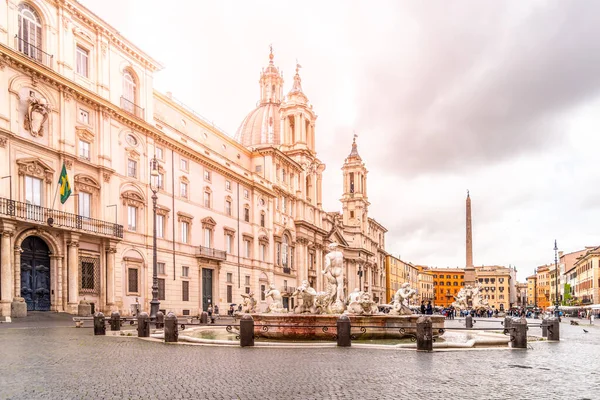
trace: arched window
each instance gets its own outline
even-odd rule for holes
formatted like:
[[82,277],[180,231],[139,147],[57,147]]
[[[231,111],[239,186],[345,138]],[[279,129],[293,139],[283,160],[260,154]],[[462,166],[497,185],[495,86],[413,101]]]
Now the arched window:
[[288,265],[288,239],[286,235],[283,235],[282,248],[282,263],[283,267],[287,267]]
[[41,19],[36,11],[32,7],[22,2],[19,6],[18,23],[18,50],[40,62],[42,62],[42,30]]
[[123,93],[122,97],[124,101],[123,102],[122,107],[128,112],[135,114],[136,96],[137,85],[136,80],[132,72],[126,69],[123,74]]

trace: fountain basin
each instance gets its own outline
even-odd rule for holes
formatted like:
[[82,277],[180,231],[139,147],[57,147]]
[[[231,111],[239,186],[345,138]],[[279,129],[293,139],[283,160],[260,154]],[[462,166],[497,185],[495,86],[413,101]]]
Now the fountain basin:
[[[318,315],[306,314],[263,314],[251,314],[254,320],[254,333],[257,338],[262,338],[284,340],[333,340],[337,334],[337,322],[339,315],[322,314]],[[363,316],[359,315],[348,315],[351,325],[351,333],[355,338],[364,339],[398,339],[415,336],[417,319],[423,316],[415,314],[411,315],[393,316],[385,314]],[[432,319],[433,332],[434,336],[443,335],[445,316],[428,316]]]

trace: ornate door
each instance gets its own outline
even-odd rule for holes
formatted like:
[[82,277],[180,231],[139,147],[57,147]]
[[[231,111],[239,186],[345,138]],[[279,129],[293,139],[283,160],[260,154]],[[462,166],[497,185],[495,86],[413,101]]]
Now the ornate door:
[[28,311],[49,311],[51,303],[50,294],[50,264],[49,249],[47,245],[41,238],[34,236],[30,236],[25,239],[21,246],[23,252],[21,255],[21,296],[25,299]]
[[204,268],[202,270],[202,307],[203,311],[207,311],[209,304],[214,304],[212,297],[212,286],[213,282],[212,278],[213,274],[213,270]]

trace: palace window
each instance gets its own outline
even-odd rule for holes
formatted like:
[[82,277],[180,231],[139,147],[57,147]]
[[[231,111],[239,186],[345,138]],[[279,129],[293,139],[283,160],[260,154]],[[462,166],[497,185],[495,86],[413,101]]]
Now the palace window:
[[182,301],[189,301],[189,281],[182,281]]
[[228,180],[225,181],[225,186],[226,190],[230,191],[231,189],[231,182]]
[[180,182],[180,196],[186,198],[188,197],[188,184],[184,182]]
[[227,215],[231,216],[232,214],[232,202],[230,200],[226,200],[225,203],[225,210]]
[[244,239],[244,254],[246,258],[250,258],[251,254],[251,244],[250,240],[246,239]]
[[137,84],[132,72],[126,69],[123,75],[123,96],[124,100],[126,100],[123,104],[125,110],[131,113],[135,112],[134,108],[136,103],[136,94]]
[[158,281],[158,299],[160,300],[164,300],[166,299],[165,294],[165,279],[158,278],[160,279],[156,280]]
[[189,223],[184,221],[182,221],[181,224],[181,242],[184,243],[188,243],[189,229]]
[[137,293],[139,292],[138,287],[138,268],[128,268],[128,288],[127,292],[130,293]]
[[204,173],[204,180],[208,181],[209,183],[211,180],[211,171],[205,170]]
[[182,266],[182,277],[189,277],[189,266]]
[[244,209],[244,220],[245,222],[249,222],[250,220],[250,214],[249,216],[250,211],[248,206],[245,206]]
[[163,154],[163,149],[159,147],[156,147],[155,150],[155,157],[160,160],[163,160],[164,152]]
[[226,249],[227,254],[232,254],[233,242],[233,235],[229,233],[225,234]]
[[42,63],[42,27],[41,20],[37,12],[32,7],[24,3],[19,4],[18,25],[18,50],[28,56]]
[[130,231],[134,231],[134,233],[137,229],[137,214],[138,208],[134,206],[129,206],[127,207],[128,217],[128,230]]
[[99,288],[99,261],[98,257],[84,256],[79,256],[80,270],[80,293],[88,293],[93,294],[98,292]]
[[260,225],[261,227],[265,227],[265,220],[266,216],[264,212],[261,212],[260,219]]
[[267,251],[266,250],[266,245],[264,244],[260,244],[260,260],[264,262],[265,260],[266,262],[266,255]]
[[165,263],[159,262],[157,264],[157,274],[163,275],[167,274],[165,272]]
[[29,176],[25,176],[25,181],[26,203],[29,205],[42,206],[42,192],[43,182],[41,179]]
[[89,77],[89,51],[81,46],[77,45],[76,48],[76,73],[87,78]]
[[209,192],[205,191],[204,194],[204,207],[209,208],[211,207],[211,195]]
[[128,163],[127,176],[129,177],[136,178],[137,176],[137,161],[129,159],[128,158]]
[[79,192],[78,197],[78,202],[77,206],[78,210],[78,214],[81,216],[89,218],[91,217],[91,194],[89,193],[83,192]]
[[184,171],[188,171],[188,160],[183,158],[181,158],[180,161],[180,169]]
[[232,283],[233,281],[233,274],[231,273],[227,273],[226,278],[227,279],[226,282],[228,283]]
[[156,227],[157,237],[160,238],[164,238],[164,216],[162,215],[156,215]]
[[212,230],[209,228],[204,228],[204,246],[210,248],[212,244]]
[[89,161],[90,159],[90,143],[86,141],[80,140],[79,143],[79,155],[80,157]]
[[83,123],[89,125],[89,112],[80,108],[79,111],[79,113],[78,120]]

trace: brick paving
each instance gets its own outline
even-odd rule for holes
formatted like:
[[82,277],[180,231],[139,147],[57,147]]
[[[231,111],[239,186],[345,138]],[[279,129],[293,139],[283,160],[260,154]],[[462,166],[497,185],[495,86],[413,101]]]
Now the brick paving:
[[71,315],[45,319],[45,315],[37,321],[23,322],[0,328],[0,399],[313,399],[506,399],[600,399],[600,373],[595,366],[600,358],[600,326],[572,326],[561,324],[562,341],[558,343],[534,342],[528,351],[489,350],[424,353],[393,350],[371,350],[354,348],[280,349],[169,345],[127,337],[94,336],[91,328],[72,328]]

